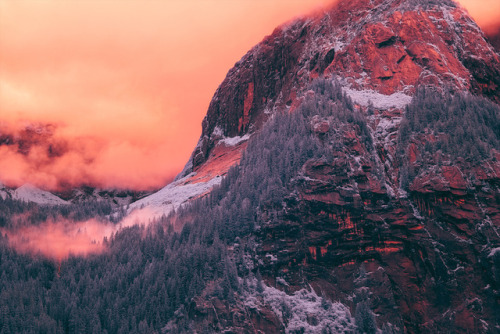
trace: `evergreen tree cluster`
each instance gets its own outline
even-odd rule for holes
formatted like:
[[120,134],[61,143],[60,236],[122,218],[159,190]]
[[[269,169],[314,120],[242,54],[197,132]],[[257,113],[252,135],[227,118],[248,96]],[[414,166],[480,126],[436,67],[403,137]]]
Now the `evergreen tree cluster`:
[[149,228],[136,226],[122,230],[108,241],[108,251],[100,255],[94,255],[86,258],[72,257],[60,263],[55,263],[38,256],[18,254],[8,246],[8,238],[0,236],[0,333],[146,333],[159,332],[174,315],[175,311],[201,292],[208,282],[220,280],[233,284],[230,288],[235,289],[236,269],[227,255],[226,246],[217,238],[208,242],[192,235],[188,232],[176,233],[165,231],[161,225]]
[[416,93],[411,103],[407,106],[404,118],[401,123],[399,134],[399,147],[402,154],[406,150],[413,137],[419,134],[433,135],[436,139],[435,141],[428,140],[423,147],[425,152],[433,155],[439,151],[452,160],[462,158],[474,161],[493,158],[493,149],[500,149],[500,107],[485,98],[462,93],[453,94],[449,92],[443,94],[432,88],[421,87]]
[[[48,220],[56,221],[58,219],[65,219],[75,221],[84,221],[93,218],[110,216],[113,212],[113,205],[108,201],[91,201],[75,204],[55,206],[49,206],[39,205],[35,203],[16,200],[6,197],[5,199],[0,196],[0,227],[7,228],[15,228],[27,225],[37,225]],[[124,212],[118,212],[117,219],[123,216]]]
[[[260,275],[248,262],[247,254],[253,252],[253,246],[240,245],[238,254],[228,252],[230,244],[243,243],[239,238],[251,233],[264,222],[262,211],[273,211],[278,216],[282,210],[284,198],[293,192],[293,178],[298,175],[305,162],[312,158],[328,158],[332,145],[340,143],[336,129],[348,123],[356,128],[366,144],[371,146],[371,137],[363,117],[344,94],[338,84],[330,80],[318,79],[309,87],[314,93],[307,96],[302,106],[292,113],[276,114],[260,132],[253,136],[239,166],[231,168],[228,174],[210,195],[198,200],[147,228],[138,226],[122,229],[106,241],[107,251],[102,254],[85,257],[71,257],[58,264],[37,256],[18,254],[9,247],[7,237],[0,236],[0,333],[146,333],[159,332],[174,318],[184,318],[192,298],[208,291],[230,302],[239,289],[238,276]],[[111,215],[112,209],[105,204],[93,203],[51,208],[10,200],[0,200],[0,218],[4,227],[13,227],[16,216],[29,212],[27,223],[36,224],[50,218],[64,217],[78,220]],[[313,131],[311,121],[315,116],[329,120],[331,127],[325,138],[320,139]],[[182,231],[174,232],[171,224],[174,220],[184,225]],[[176,331],[189,332],[187,323]]]
[[[220,185],[214,188],[210,195],[181,210],[179,215],[189,221],[194,216],[193,225],[200,226],[214,226],[221,238],[232,240],[236,237],[252,232],[255,228],[264,223],[260,214],[264,210],[279,214],[283,207],[283,200],[294,191],[293,178],[297,176],[307,160],[320,158],[331,159],[333,150],[342,150],[342,132],[338,131],[345,123],[356,129],[361,139],[369,149],[373,150],[372,138],[363,114],[355,109],[350,98],[345,95],[337,82],[329,79],[315,79],[308,89],[315,94],[306,94],[306,98],[298,109],[290,113],[276,114],[250,141],[238,167],[232,167]],[[321,141],[312,129],[312,118],[328,120],[330,130]]]

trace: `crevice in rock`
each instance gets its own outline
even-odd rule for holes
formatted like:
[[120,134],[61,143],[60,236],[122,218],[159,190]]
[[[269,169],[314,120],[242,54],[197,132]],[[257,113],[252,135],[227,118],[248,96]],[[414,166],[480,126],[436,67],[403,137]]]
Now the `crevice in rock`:
[[323,63],[321,67],[321,72],[323,72],[333,61],[335,57],[335,51],[334,49],[330,49],[326,54],[324,58]]
[[398,38],[395,36],[393,36],[389,38],[389,39],[379,43],[376,43],[377,47],[380,48],[381,48],[393,45],[397,42]]

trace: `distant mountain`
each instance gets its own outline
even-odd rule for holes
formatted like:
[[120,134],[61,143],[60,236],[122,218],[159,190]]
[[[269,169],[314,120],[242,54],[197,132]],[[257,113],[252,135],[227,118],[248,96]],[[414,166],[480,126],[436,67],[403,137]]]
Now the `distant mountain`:
[[28,184],[25,184],[12,192],[12,198],[17,200],[21,200],[27,202],[33,202],[38,204],[47,205],[64,205],[69,203],[56,196],[49,192],[40,189]]
[[[151,193],[147,191],[139,191],[119,189],[101,189],[91,184],[86,184],[76,186],[60,180],[59,190],[50,192],[45,189],[37,189],[32,185],[22,185],[21,188],[24,195],[19,198],[26,201],[32,201],[40,204],[49,205],[75,203],[87,201],[109,201],[117,206],[125,206],[137,200],[142,197]],[[48,163],[67,154],[71,148],[69,143],[55,135],[57,131],[57,127],[49,123],[28,124],[17,131],[13,131],[4,127],[0,127],[0,146],[8,147],[13,152],[28,157],[31,151],[36,151],[41,163]],[[9,197],[18,198],[13,196],[16,191],[16,187],[7,187],[3,185],[3,197],[10,193]],[[41,197],[37,196],[33,197],[24,192],[24,189],[29,189],[29,193],[47,194],[44,198],[52,198],[47,201],[43,200],[40,203]]]

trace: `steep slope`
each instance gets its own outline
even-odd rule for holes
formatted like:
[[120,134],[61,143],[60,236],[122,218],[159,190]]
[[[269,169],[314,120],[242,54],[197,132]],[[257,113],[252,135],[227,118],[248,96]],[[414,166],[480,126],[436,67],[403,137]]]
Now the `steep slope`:
[[[500,161],[500,108],[495,83],[499,60],[468,16],[449,1],[344,1],[324,15],[298,21],[278,29],[239,63],[218,91],[204,125],[205,133],[185,170],[174,183],[134,206],[149,206],[162,215],[178,207],[177,215],[158,220],[158,224],[121,229],[103,242],[106,252],[86,258],[73,257],[58,263],[12,251],[9,238],[0,233],[0,296],[2,331],[9,333],[31,332],[196,333],[498,333],[500,327]],[[109,203],[94,203],[52,208],[1,200],[0,225],[7,227],[30,221],[37,225],[51,216],[84,221],[93,218],[115,217]],[[418,36],[409,45],[407,35]],[[408,55],[396,58],[400,51]]]
[[397,92],[412,95],[417,85],[428,84],[441,86],[446,85],[485,95],[495,101],[500,102],[500,60],[486,40],[480,29],[462,8],[451,1],[440,2],[438,7],[430,1],[376,0],[357,0],[353,1],[342,1],[324,15],[298,20],[278,28],[244,56],[229,73],[213,97],[203,124],[202,135],[192,157],[192,170],[196,171],[209,157],[211,152],[224,137],[243,136],[258,130],[270,115],[297,105],[296,97],[309,82],[320,75],[341,77],[347,88],[358,90],[373,90],[388,96]]
[[[179,214],[197,226],[218,230],[232,245],[229,249],[242,277],[263,274],[265,283],[290,293],[313,287],[318,294],[352,307],[350,312],[367,316],[374,310],[379,328],[391,328],[396,332],[457,332],[494,333],[499,325],[498,311],[500,223],[497,149],[500,138],[500,107],[485,99],[457,93],[452,96],[426,89],[418,91],[406,112],[358,108],[342,95],[341,88],[330,80],[321,79],[314,82],[301,105],[293,113],[277,116],[251,139],[241,165],[205,200]],[[266,295],[256,295],[243,284],[229,305],[216,294],[206,292],[191,305],[189,315],[194,327],[202,331],[207,323],[219,330],[254,327],[270,332],[282,332],[288,323],[280,310],[269,313]],[[492,134],[491,141],[472,137],[466,140],[458,135],[463,119],[473,118],[470,112],[488,121],[476,127],[480,132]],[[439,132],[426,119],[430,113],[441,123],[440,107],[450,119],[442,125],[447,131]],[[313,333],[322,318],[311,318],[304,330]],[[458,151],[454,143],[461,140],[468,150]],[[249,297],[256,298],[257,307],[244,303]],[[414,121],[413,111],[421,112],[422,120]],[[474,155],[483,148],[487,148],[478,159]],[[242,317],[231,318],[238,311]]]
[[[243,234],[230,249],[236,260],[240,254],[239,245],[254,242],[256,246],[246,253],[242,272],[262,273],[265,283],[291,293],[312,286],[317,293],[349,306],[353,313],[369,316],[375,311],[377,326],[389,332],[421,332],[496,333],[500,327],[498,296],[499,289],[500,167],[498,149],[500,145],[500,59],[481,31],[464,10],[451,1],[361,1],[343,1],[322,16],[298,20],[277,29],[238,62],[216,92],[203,123],[202,136],[182,176],[189,178],[209,166],[226,138],[250,138],[248,157],[227,182],[236,186],[221,185],[228,194],[211,194],[208,200],[216,209],[201,208],[222,224],[221,231],[230,230],[228,238]],[[208,322],[218,329],[252,328],[281,333],[286,326],[283,310],[270,312],[263,295],[257,298],[261,303],[254,315],[243,302],[250,292],[242,290],[237,301],[224,304],[219,297],[205,293],[193,302],[188,315],[194,327],[201,331]],[[289,164],[299,146],[286,147],[281,139],[260,148],[254,142],[266,142],[259,134],[267,120],[289,110],[291,115],[304,113],[308,136],[313,135],[322,145],[319,156],[314,154],[292,176],[270,181],[254,169],[273,170],[273,164]],[[342,91],[354,101],[353,107],[334,86],[328,89],[334,77],[342,86]],[[288,162],[272,159],[277,150],[291,151]],[[263,135],[272,136],[280,131],[264,128]],[[250,180],[241,175],[260,175],[259,180]],[[263,160],[255,159],[260,149],[265,156]],[[266,195],[256,194],[249,189],[261,189]],[[195,223],[207,223],[207,219],[195,218]],[[238,156],[246,146],[233,149]],[[311,327],[320,320],[308,319]],[[237,214],[226,207],[242,209]],[[253,167],[250,160],[264,164]],[[236,312],[242,316],[230,318]]]
[[[245,145],[227,146],[228,142],[244,143],[248,136],[258,131],[271,115],[286,110],[294,110],[301,102],[299,98],[309,83],[319,76],[336,77],[341,81],[347,93],[357,102],[366,106],[370,100],[383,109],[394,107],[400,108],[409,103],[418,85],[429,85],[447,87],[485,96],[494,101],[500,102],[500,59],[480,29],[463,8],[451,1],[440,2],[438,6],[431,1],[375,0],[357,0],[353,1],[341,1],[324,14],[297,20],[280,27],[251,50],[231,69],[213,97],[202,125],[202,135],[186,167],[179,177],[185,177],[194,172],[204,174],[207,178],[199,182],[206,182],[211,177],[225,174],[232,163],[237,162]],[[188,176],[184,182],[191,183],[192,179]],[[207,175],[206,170],[213,171]]]

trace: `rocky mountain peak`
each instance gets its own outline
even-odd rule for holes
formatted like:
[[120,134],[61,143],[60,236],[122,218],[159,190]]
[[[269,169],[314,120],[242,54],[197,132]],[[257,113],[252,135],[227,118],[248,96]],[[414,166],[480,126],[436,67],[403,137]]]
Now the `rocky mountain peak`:
[[[299,19],[279,27],[245,55],[231,70],[215,94],[203,123],[203,133],[183,174],[192,173],[176,182],[185,189],[208,175],[222,175],[240,160],[240,165],[208,196],[215,216],[220,215],[228,232],[250,222],[246,241],[258,244],[251,251],[252,266],[246,269],[262,274],[264,283],[296,296],[305,286],[347,306],[355,315],[358,332],[376,333],[379,326],[384,333],[457,332],[493,333],[498,330],[498,314],[500,223],[499,190],[500,58],[477,25],[463,8],[452,1],[380,0],[341,1],[320,15]],[[286,332],[294,322],[285,319],[283,311],[271,311],[276,291],[270,292],[266,286],[256,298],[252,288],[240,291],[238,297],[244,303],[222,303],[220,297],[208,295],[193,300],[188,315],[192,326],[201,331],[207,323],[238,332],[242,328],[252,328],[268,333]],[[304,316],[303,332],[319,332],[321,319],[313,319],[312,311]],[[364,327],[360,314],[372,315],[372,326]],[[237,260],[240,238],[229,250]],[[203,226],[214,219],[196,219],[193,224]],[[239,208],[233,216],[222,208]],[[208,204],[199,211],[204,215],[211,209]],[[208,193],[201,186],[198,195]]]
[[395,94],[413,95],[417,86],[426,85],[449,88],[486,96],[496,102],[500,102],[500,59],[479,28],[464,9],[452,1],[412,0],[357,0],[353,1],[341,1],[322,14],[293,21],[278,28],[250,51],[232,68],[214,96],[202,125],[203,131],[197,146],[192,155],[188,172],[196,171],[210,158],[213,151],[224,138],[242,137],[259,129],[271,115],[277,111],[293,109],[301,102],[298,98],[309,83],[318,76],[337,77],[350,91],[372,91],[388,96]]

